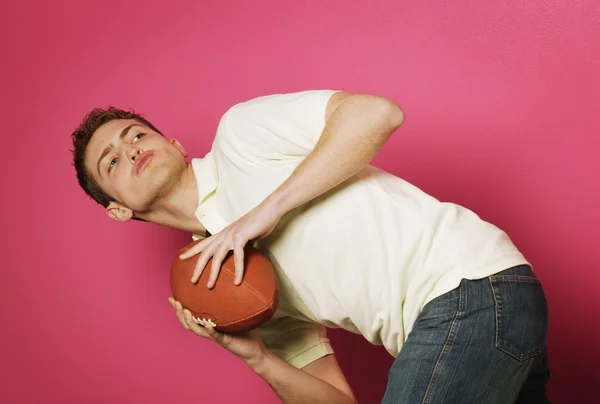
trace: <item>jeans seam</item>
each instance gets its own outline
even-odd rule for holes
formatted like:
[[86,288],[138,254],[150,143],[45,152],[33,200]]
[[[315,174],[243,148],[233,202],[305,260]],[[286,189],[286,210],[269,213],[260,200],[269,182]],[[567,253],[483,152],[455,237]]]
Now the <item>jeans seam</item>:
[[501,323],[499,310],[502,310],[498,302],[497,298],[492,279],[492,277],[488,277],[489,282],[491,291],[494,300],[495,328],[495,335],[494,344],[496,348],[500,349],[498,345]]
[[[422,404],[427,404],[431,402],[431,396],[441,370],[443,362],[453,343],[459,327],[458,325],[458,321],[462,316],[463,312],[463,289],[459,286],[458,290],[459,296],[458,308],[451,323],[447,338],[444,342],[442,349],[434,367],[434,369],[423,398]],[[465,295],[464,300],[467,300]]]
[[[498,296],[494,287],[494,281],[513,281],[522,282],[541,283],[536,278],[517,276],[521,279],[509,278],[513,275],[505,277],[492,276],[488,277],[489,282],[492,294],[495,304],[495,319],[496,327],[494,345],[499,350],[519,361],[524,361],[539,355],[540,351],[543,347],[544,344],[538,345],[533,349],[525,353],[521,353],[515,352],[508,348],[503,347],[500,342],[501,340],[500,336],[503,325],[502,320],[503,303],[500,296]],[[531,280],[535,278],[535,282]],[[523,278],[529,278],[527,279],[522,279]]]
[[531,276],[519,275],[492,275],[487,278],[491,280],[494,280],[508,282],[524,282],[535,283],[539,284],[541,283],[539,279]]

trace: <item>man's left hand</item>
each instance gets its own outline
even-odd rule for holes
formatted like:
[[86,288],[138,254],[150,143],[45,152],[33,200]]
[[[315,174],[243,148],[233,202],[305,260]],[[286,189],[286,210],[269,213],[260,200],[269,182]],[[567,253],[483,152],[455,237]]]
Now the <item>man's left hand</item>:
[[197,254],[201,253],[194,270],[191,281],[195,284],[200,277],[208,261],[212,258],[211,270],[207,286],[213,288],[223,261],[229,252],[233,249],[235,270],[235,284],[239,285],[242,280],[244,269],[244,248],[248,242],[268,236],[273,230],[282,216],[271,201],[267,199],[262,203],[217,234],[208,237],[180,255],[180,259],[186,259]]

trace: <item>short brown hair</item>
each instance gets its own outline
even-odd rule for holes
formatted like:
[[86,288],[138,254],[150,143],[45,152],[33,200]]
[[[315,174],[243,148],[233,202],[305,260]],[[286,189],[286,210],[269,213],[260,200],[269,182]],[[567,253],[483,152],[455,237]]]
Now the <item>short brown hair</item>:
[[85,166],[85,159],[88,145],[93,135],[98,128],[108,122],[118,119],[134,119],[158,133],[163,134],[141,115],[131,110],[127,111],[110,106],[106,109],[96,108],[89,112],[72,134],[73,149],[71,150],[73,157],[73,163],[79,184],[86,194],[103,206],[107,207],[111,201],[115,201],[115,199],[106,193],[99,185]]

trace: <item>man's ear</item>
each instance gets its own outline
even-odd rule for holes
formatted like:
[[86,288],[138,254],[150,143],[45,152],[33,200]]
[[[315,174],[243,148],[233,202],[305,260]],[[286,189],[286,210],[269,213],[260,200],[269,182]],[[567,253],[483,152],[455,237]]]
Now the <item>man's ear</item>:
[[133,216],[133,211],[130,209],[118,203],[113,201],[114,202],[110,202],[106,209],[107,215],[112,219],[121,222],[128,222]]
[[187,157],[187,153],[183,147],[180,142],[175,139],[171,139],[170,142],[173,146],[175,146],[182,154],[185,159]]

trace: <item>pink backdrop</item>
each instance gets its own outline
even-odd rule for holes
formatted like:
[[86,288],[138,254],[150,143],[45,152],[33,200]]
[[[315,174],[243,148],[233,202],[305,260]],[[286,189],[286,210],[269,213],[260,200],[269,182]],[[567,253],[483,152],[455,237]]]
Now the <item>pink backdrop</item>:
[[[5,154],[1,160],[4,250],[2,290],[1,401],[8,403],[272,403],[279,402],[268,386],[228,352],[183,330],[168,303],[168,267],[178,247],[191,240],[187,234],[142,223],[120,225],[112,221],[77,186],[70,160],[70,132],[90,107],[112,105],[140,110],[164,132],[178,137],[194,156],[201,156],[208,150],[220,115],[234,103],[260,95],[314,88],[331,88],[378,93],[396,99],[406,111],[408,121],[373,163],[405,178],[439,198],[463,204],[507,231],[535,265],[547,291],[551,314],[549,343],[552,369],[551,397],[556,403],[592,402],[595,398],[600,335],[598,293],[599,188],[600,26],[600,2],[566,0],[481,2],[337,1],[217,1],[174,2],[144,1],[60,2],[26,1],[5,3],[1,14],[2,70],[2,136]],[[331,335],[341,363],[361,403],[379,403],[392,359],[379,347],[370,346],[359,337],[333,331]]]

